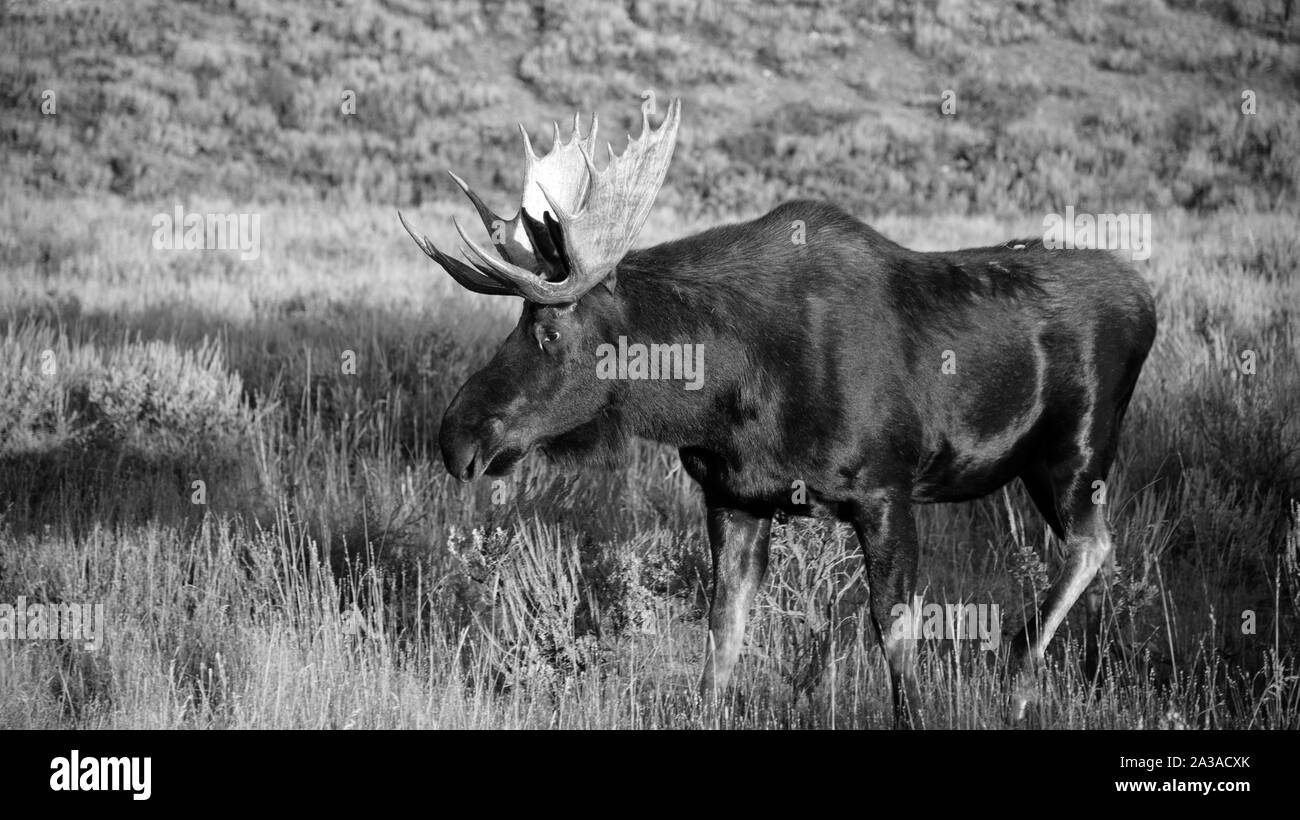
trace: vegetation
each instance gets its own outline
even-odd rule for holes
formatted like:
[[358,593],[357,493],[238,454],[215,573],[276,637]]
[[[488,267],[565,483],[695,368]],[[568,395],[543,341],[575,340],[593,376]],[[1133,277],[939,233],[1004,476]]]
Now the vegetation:
[[[0,103],[4,174],[52,194],[110,192],[141,201],[173,200],[186,191],[249,200],[355,199],[403,206],[450,196],[445,167],[502,196],[515,195],[519,121],[548,146],[545,124],[574,110],[602,112],[615,147],[638,118],[633,102],[644,88],[683,97],[687,123],[662,201],[690,218],[769,208],[794,195],[828,197],[857,212],[1010,214],[1073,204],[1087,210],[1271,208],[1300,189],[1300,68],[1296,56],[1300,25],[1282,0],[1232,2],[968,1],[731,3],[720,0],[446,0],[435,5],[371,0],[301,4],[272,0],[211,0],[177,3],[125,2],[10,2],[1,10]],[[1242,93],[1255,93],[1258,115],[1242,116]],[[940,113],[944,91],[955,94],[954,116]],[[55,117],[41,112],[44,92],[54,92]],[[347,91],[355,93],[353,113],[344,113]]]

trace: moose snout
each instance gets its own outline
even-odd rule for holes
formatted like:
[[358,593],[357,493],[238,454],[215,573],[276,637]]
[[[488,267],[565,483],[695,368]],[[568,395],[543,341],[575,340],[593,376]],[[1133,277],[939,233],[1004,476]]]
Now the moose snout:
[[[465,404],[459,395],[448,408],[442,420],[439,436],[439,443],[446,469],[453,476],[462,481],[471,481],[486,471],[501,448],[503,424],[495,415],[473,412],[474,403]],[[472,412],[465,412],[467,406]]]
[[445,467],[450,474],[461,481],[470,481],[483,469],[478,457],[480,449],[478,438],[473,432],[462,410],[463,405],[463,389],[451,402],[443,415],[439,435],[439,443]]
[[446,470],[453,476],[462,481],[470,481],[482,471],[483,466],[479,457],[480,448],[477,439],[461,428],[444,423],[440,435],[440,445]]

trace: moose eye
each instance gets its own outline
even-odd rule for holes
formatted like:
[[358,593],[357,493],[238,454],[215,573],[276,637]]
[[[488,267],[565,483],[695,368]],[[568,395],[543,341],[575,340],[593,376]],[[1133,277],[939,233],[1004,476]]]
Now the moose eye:
[[539,350],[545,350],[545,344],[554,342],[559,339],[561,333],[557,330],[552,328],[545,328],[539,325],[534,327],[534,338],[538,346]]

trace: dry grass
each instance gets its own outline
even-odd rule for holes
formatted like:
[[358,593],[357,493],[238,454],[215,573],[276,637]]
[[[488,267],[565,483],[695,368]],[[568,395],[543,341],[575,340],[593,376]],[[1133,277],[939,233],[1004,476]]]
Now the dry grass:
[[[856,548],[845,529],[805,519],[777,527],[771,576],[757,607],[734,701],[718,714],[704,711],[692,695],[702,651],[707,554],[699,499],[670,450],[638,443],[619,467],[564,474],[530,459],[511,480],[508,503],[493,504],[491,485],[460,486],[444,474],[432,444],[444,402],[512,322],[516,303],[464,294],[417,254],[386,207],[263,209],[263,256],[252,263],[222,252],[158,252],[148,248],[150,210],[123,201],[15,199],[0,214],[3,379],[0,383],[0,600],[100,601],[108,615],[106,644],[92,653],[65,641],[0,641],[0,727],[877,727],[890,725],[884,665],[863,620]],[[1291,216],[1222,212],[1212,217],[1159,217],[1156,255],[1142,269],[1157,293],[1162,331],[1135,397],[1109,503],[1121,563],[1109,609],[1110,659],[1097,696],[1080,673],[1077,620],[1058,638],[1037,723],[1050,727],[1300,727],[1295,646],[1300,633],[1300,537],[1291,500],[1300,497],[1297,244]],[[1000,604],[1008,633],[1060,554],[1017,489],[978,502],[920,510],[926,600]],[[935,639],[921,653],[930,725],[997,728],[1008,724],[998,656]],[[978,244],[1035,232],[1034,222],[890,217],[875,224],[892,238],[925,248]],[[690,230],[666,212],[648,229],[649,240]],[[432,205],[416,214],[438,236],[446,209]],[[1258,354],[1254,376],[1235,367],[1244,349]],[[193,480],[205,481],[207,504],[191,504]],[[343,351],[357,352],[356,376],[340,369]],[[1256,613],[1256,634],[1242,634],[1243,611]],[[47,349],[59,366],[53,375],[39,369]]]

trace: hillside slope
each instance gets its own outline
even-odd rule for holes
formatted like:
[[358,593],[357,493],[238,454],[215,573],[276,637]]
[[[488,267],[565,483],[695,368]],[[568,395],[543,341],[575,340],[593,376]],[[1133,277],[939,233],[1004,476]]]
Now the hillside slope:
[[[140,201],[222,193],[238,200],[340,198],[406,205],[453,194],[442,170],[451,167],[503,204],[515,185],[520,161],[515,121],[526,123],[540,148],[550,145],[548,121],[567,112],[599,110],[617,149],[636,118],[642,89],[684,98],[685,124],[662,202],[686,215],[748,212],[794,196],[825,196],[861,213],[1058,210],[1066,203],[1093,210],[1267,208],[1291,204],[1300,185],[1300,23],[1287,17],[1286,0],[1239,2],[966,2],[878,3],[863,11],[852,1],[733,4],[706,0],[632,0],[626,3],[493,0],[364,0],[308,4],[271,0],[0,3],[0,139],[5,187],[20,184],[56,194],[108,191]],[[1255,92],[1256,115],[1241,113],[1244,90]],[[944,115],[939,103],[950,89],[956,114]],[[346,90],[355,92],[355,114],[342,111]],[[55,114],[41,113],[52,90]]]

